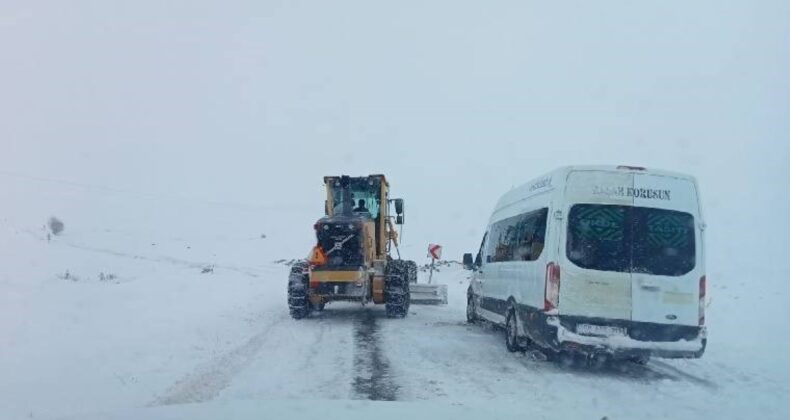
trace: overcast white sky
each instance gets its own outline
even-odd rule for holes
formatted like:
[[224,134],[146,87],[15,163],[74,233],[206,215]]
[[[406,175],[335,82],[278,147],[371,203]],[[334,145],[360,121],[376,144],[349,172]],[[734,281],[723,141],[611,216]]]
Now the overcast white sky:
[[[395,193],[407,199],[409,239],[417,258],[428,241],[446,243],[451,256],[476,247],[495,199],[507,189],[558,166],[582,162],[643,165],[697,174],[701,182],[713,240],[780,240],[790,229],[787,190],[790,179],[790,1],[585,1],[571,2],[493,1],[378,2],[362,1],[133,1],[0,1],[0,190],[11,203],[34,199],[41,182],[19,176],[40,177],[134,192],[267,207],[271,218],[287,209],[300,208],[298,233],[310,243],[310,223],[320,216],[322,175],[387,173]],[[773,224],[753,233],[730,225],[745,218]],[[57,212],[61,202],[41,212]]]

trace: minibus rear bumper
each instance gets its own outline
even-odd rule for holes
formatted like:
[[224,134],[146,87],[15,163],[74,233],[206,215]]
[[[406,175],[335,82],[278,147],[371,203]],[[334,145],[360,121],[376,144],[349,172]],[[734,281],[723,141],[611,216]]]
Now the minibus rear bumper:
[[[706,327],[699,327],[656,324],[617,320],[608,320],[593,318],[560,316],[546,316],[546,325],[553,336],[548,342],[554,350],[576,352],[590,355],[597,354],[605,354],[612,358],[620,359],[650,356],[664,358],[698,358],[703,355],[706,347]],[[580,325],[592,325],[610,329],[612,333],[579,333]]]

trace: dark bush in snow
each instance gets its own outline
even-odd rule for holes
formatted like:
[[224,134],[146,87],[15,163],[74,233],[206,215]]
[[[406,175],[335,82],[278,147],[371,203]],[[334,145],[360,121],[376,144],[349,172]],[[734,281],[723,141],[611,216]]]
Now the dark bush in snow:
[[59,279],[72,281],[76,282],[80,280],[78,276],[74,275],[67,270],[62,274],[58,274],[57,276]]
[[50,230],[54,235],[58,235],[64,230],[64,226],[63,222],[55,217],[51,217],[48,222],[48,226]]
[[99,275],[99,281],[103,282],[108,281],[113,281],[117,279],[117,275],[113,274],[114,273],[105,274],[104,272],[100,272]]

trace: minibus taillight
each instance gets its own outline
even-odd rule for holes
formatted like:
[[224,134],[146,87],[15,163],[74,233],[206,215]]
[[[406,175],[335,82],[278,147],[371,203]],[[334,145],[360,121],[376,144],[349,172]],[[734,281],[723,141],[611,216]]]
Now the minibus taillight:
[[703,326],[705,322],[705,308],[706,286],[706,277],[704,274],[699,281],[699,325]]
[[544,310],[549,311],[557,308],[559,303],[560,283],[560,266],[553,262],[547,263],[545,278],[545,289]]

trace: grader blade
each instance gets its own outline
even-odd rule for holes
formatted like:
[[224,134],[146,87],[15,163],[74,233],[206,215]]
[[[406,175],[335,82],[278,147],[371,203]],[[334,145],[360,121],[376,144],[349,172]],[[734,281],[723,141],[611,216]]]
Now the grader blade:
[[410,299],[412,304],[437,305],[446,304],[448,303],[447,296],[447,285],[439,284],[413,283],[410,286]]

